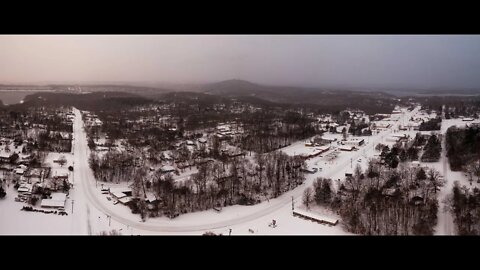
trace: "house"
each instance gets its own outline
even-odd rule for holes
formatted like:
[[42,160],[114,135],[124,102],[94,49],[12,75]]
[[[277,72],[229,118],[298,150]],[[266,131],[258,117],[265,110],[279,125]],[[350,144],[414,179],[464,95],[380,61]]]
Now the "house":
[[383,128],[385,129],[390,127],[390,123],[389,123],[384,120],[383,121],[379,121],[373,122],[373,125],[375,125],[375,128]]
[[336,132],[338,133],[342,133],[344,129],[347,131],[348,131],[348,127],[346,126],[340,126],[336,127]]
[[206,164],[204,163],[214,162],[215,160],[211,158],[203,158],[201,159],[195,160],[195,164],[197,165]]
[[145,203],[146,202],[151,204],[154,203],[158,201],[156,197],[152,194],[148,194],[145,199]]
[[410,201],[411,203],[415,205],[419,205],[423,203],[424,201],[424,199],[420,196],[414,196]]
[[112,197],[113,197],[118,200],[122,198],[127,197],[127,195],[126,194],[122,192],[116,191],[117,192],[113,192],[111,193]]
[[395,136],[392,135],[392,136],[387,137],[385,140],[389,142],[399,142],[402,138]]
[[14,174],[15,173],[18,175],[23,175],[25,171],[25,169],[21,168],[17,168],[14,170]]
[[420,167],[421,165],[419,161],[412,161],[411,163],[412,167]]
[[64,173],[62,174],[53,176],[52,178],[56,180],[68,180],[68,173]]
[[175,168],[174,167],[169,165],[164,165],[166,166],[162,166],[160,169],[161,172],[164,173],[174,172],[175,170]]
[[336,226],[334,225],[338,224],[338,219],[323,216],[313,212],[309,212],[299,209],[295,209],[293,212],[293,216],[296,216],[305,219],[320,223],[321,224],[326,224],[332,226]]
[[302,154],[301,157],[305,159],[312,158],[318,156],[323,153],[329,150],[331,148],[328,146],[319,146],[321,147],[316,147],[313,151],[313,152],[305,154]]
[[167,160],[173,160],[173,159],[170,154],[169,152],[163,152],[162,155],[162,159]]
[[10,160],[10,155],[9,155],[5,153],[0,153],[0,162],[9,162]]
[[125,196],[127,197],[123,197],[119,199],[118,198],[118,202],[119,202],[123,205],[125,205],[129,202],[131,201],[131,197]]
[[386,188],[382,190],[382,194],[386,196],[393,196],[397,190],[394,188]]
[[189,140],[187,140],[186,143],[187,145],[194,146],[195,144],[193,141]]
[[21,184],[17,190],[19,193],[31,193],[32,191],[33,186],[30,184],[23,184],[22,185]]
[[352,151],[356,148],[355,147],[350,145],[351,146],[341,145],[343,146],[339,146],[338,149],[342,151]]
[[199,137],[198,142],[203,144],[207,143],[207,139],[205,138],[200,138]]
[[301,170],[307,173],[313,174],[317,172],[319,170],[316,168],[306,168]]
[[43,199],[41,202],[41,207],[44,208],[63,208],[65,207],[66,199],[66,194],[64,193],[52,193],[51,195],[51,199]]
[[364,139],[352,138],[354,139],[350,139],[346,141],[343,141],[342,144],[347,145],[356,146],[360,146],[364,144]]
[[464,118],[463,117],[462,121],[472,121],[475,119],[471,118],[466,118],[468,117]]

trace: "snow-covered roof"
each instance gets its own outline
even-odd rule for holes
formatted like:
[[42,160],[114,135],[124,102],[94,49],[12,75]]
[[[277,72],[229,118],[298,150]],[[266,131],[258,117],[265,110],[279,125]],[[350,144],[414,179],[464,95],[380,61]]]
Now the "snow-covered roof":
[[329,149],[331,147],[327,146],[320,146],[316,148],[321,151],[325,151]]
[[119,198],[118,201],[123,204],[125,204],[131,201],[131,197],[121,197],[123,198]]
[[30,192],[30,189],[26,187],[19,187],[17,191],[20,192]]
[[66,194],[64,193],[52,193],[51,196],[53,198],[49,199],[43,199],[41,202],[41,207],[54,207],[56,208],[65,207],[66,198]]
[[145,201],[150,202],[152,202],[156,200],[156,197],[152,194],[148,194],[146,198],[145,197]]
[[321,215],[317,213],[308,211],[308,212],[298,208],[294,210],[294,213],[297,213],[304,216],[311,217],[315,219],[320,221],[324,221],[332,224],[336,224],[338,221],[338,219],[333,218]]
[[113,192],[112,195],[118,199],[122,198],[127,196],[125,193],[121,192]]
[[63,201],[63,203],[66,199],[66,194],[64,193],[53,193],[51,194],[52,200],[61,201]]
[[19,192],[31,192],[32,188],[32,185],[30,184],[23,184],[16,190]]
[[161,171],[164,172],[176,171],[175,170],[175,168],[174,167],[169,165],[164,165],[166,166],[161,167]]
[[65,202],[53,200],[51,199],[43,199],[41,202],[41,207],[57,207],[55,208],[65,207]]
[[20,168],[18,168],[13,171],[17,174],[24,174],[25,170]]

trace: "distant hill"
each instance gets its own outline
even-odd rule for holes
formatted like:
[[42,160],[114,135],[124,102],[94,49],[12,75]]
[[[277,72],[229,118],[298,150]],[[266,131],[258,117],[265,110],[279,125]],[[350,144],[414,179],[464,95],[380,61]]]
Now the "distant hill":
[[337,90],[329,90],[317,88],[277,86],[269,86],[257,84],[242,80],[229,80],[206,85],[202,88],[204,93],[212,94],[227,97],[253,97],[272,102],[288,104],[307,104],[321,106],[328,108],[334,108],[347,107],[358,108],[367,111],[387,111],[392,109],[397,98],[396,96],[387,93],[379,92],[357,91]]

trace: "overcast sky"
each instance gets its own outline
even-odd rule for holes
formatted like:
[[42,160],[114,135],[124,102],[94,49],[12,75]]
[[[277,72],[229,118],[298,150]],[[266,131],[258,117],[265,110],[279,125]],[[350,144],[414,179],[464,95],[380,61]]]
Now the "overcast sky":
[[132,36],[0,36],[0,82],[4,83],[117,81],[122,82],[168,82],[179,83],[212,82],[236,78],[254,82],[273,85],[386,87],[451,88],[480,88],[480,36],[329,36],[292,35],[268,36],[263,35],[221,36],[202,35],[194,36]]

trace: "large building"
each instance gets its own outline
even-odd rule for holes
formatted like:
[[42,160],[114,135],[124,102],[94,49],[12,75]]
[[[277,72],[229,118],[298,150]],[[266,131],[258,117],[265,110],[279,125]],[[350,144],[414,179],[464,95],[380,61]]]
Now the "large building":
[[344,145],[355,146],[355,147],[362,146],[364,143],[364,139],[357,138],[353,138],[345,141],[342,141],[343,146]]

